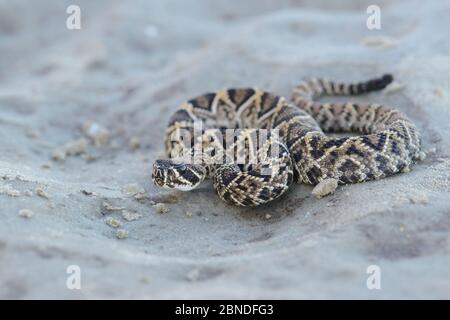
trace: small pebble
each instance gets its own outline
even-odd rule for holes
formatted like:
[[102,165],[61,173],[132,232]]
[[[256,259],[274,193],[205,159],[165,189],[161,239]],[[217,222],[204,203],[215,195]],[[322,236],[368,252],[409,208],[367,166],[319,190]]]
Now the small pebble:
[[142,217],[142,215],[138,213],[129,211],[127,210],[122,210],[122,217],[127,221],[133,221],[137,220]]
[[22,217],[29,219],[33,217],[34,213],[29,209],[21,209],[19,212],[19,216]]
[[119,211],[124,209],[122,207],[118,207],[112,206],[112,205],[105,201],[102,204],[102,206],[105,210],[110,211]]
[[163,203],[156,203],[154,206],[157,212],[161,214],[164,214],[169,212],[171,210]]
[[336,179],[330,178],[331,179],[326,179],[322,180],[319,184],[316,185],[312,191],[312,194],[318,199],[334,193],[338,185],[338,181]]
[[129,140],[129,144],[131,148],[131,149],[135,150],[139,149],[141,145],[140,140],[138,137],[133,137]]
[[4,186],[1,186],[0,189],[0,194],[5,194],[12,197],[17,197],[21,196],[21,192],[20,191],[15,189],[8,185]]
[[64,148],[66,155],[70,156],[74,156],[79,155],[83,153],[85,153],[86,149],[88,143],[86,139],[82,138],[81,139],[75,140],[68,143],[64,146]]
[[200,271],[197,269],[192,269],[191,271],[187,273],[186,278],[190,281],[194,281],[198,280],[198,279],[200,275]]
[[141,202],[145,200],[147,197],[145,192],[139,192],[135,194],[134,197],[136,200]]
[[185,213],[187,217],[192,217],[193,216],[192,212],[188,211]]
[[116,237],[119,239],[124,239],[128,238],[129,233],[127,233],[129,232],[123,229],[118,229],[116,232]]
[[65,151],[60,149],[57,149],[52,152],[51,158],[56,161],[64,161],[66,158],[66,153]]
[[41,197],[47,199],[49,199],[49,195],[40,187],[39,187],[35,189],[36,194]]
[[108,129],[105,128],[95,122],[87,122],[83,124],[82,129],[86,136],[93,140],[94,144],[98,147],[99,146],[103,146],[107,144],[109,139],[109,133]]
[[88,162],[92,162],[98,159],[94,156],[90,154],[84,153],[86,154],[82,154],[82,159]]
[[265,217],[268,221],[269,218],[270,220],[272,216],[270,214],[266,214]]
[[426,159],[426,153],[424,152],[420,152],[419,155],[419,160],[422,161]]
[[105,219],[105,223],[110,226],[114,228],[117,228],[121,226],[121,225],[120,221],[112,217],[109,217]]

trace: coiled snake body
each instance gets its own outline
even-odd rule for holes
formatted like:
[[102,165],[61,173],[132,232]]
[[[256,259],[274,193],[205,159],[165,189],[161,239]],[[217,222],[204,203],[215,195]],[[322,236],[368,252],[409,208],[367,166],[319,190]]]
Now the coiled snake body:
[[[357,95],[385,88],[392,80],[392,75],[385,76],[357,84],[342,84],[323,79],[315,79],[302,82],[293,91],[291,102],[283,98],[255,88],[221,90],[203,95],[186,102],[170,118],[165,141],[166,152],[171,159],[157,160],[153,166],[152,179],[158,186],[183,190],[190,190],[198,186],[205,178],[212,177],[214,187],[220,198],[228,203],[241,206],[254,206],[264,204],[281,196],[294,181],[314,185],[327,178],[337,179],[340,184],[354,183],[377,179],[403,171],[408,171],[412,163],[420,157],[420,136],[412,122],[398,110],[375,104],[344,103],[340,104],[320,103],[313,100],[322,95]],[[341,138],[328,136],[323,132],[357,132],[362,135]],[[253,151],[259,161],[249,161],[248,151]],[[243,155],[244,162],[238,164],[235,160],[237,155]],[[225,133],[226,129],[236,129],[231,138]],[[259,135],[262,131],[267,132],[263,139]],[[202,129],[196,129],[200,122]],[[182,153],[185,160],[179,160]],[[186,156],[190,157],[191,161],[186,161]]]

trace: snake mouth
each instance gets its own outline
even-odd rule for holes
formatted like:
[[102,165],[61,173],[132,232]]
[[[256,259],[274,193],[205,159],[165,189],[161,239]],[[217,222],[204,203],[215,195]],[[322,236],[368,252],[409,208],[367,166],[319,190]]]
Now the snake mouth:
[[164,187],[164,178],[163,174],[160,171],[154,170],[152,173],[151,177],[155,185],[160,187]]
[[169,167],[164,163],[165,162],[160,160],[156,160],[153,166],[152,174],[151,177],[155,185],[161,187],[167,187],[166,183],[167,179],[166,178],[168,173]]

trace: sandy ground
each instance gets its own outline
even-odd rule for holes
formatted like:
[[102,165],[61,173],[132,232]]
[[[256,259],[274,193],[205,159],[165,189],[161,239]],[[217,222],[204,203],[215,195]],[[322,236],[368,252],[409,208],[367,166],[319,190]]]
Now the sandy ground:
[[[255,1],[81,1],[82,30],[66,30],[66,7],[73,2],[46,0],[33,5],[30,1],[0,1],[0,298],[34,298],[450,298],[450,162],[449,157],[450,119],[450,34],[449,1],[377,1],[382,10],[382,30],[371,31],[366,28],[366,7],[374,1]],[[318,200],[311,195],[312,186],[298,185],[279,201],[259,209],[239,209],[225,205],[216,197],[209,182],[190,194],[158,190],[150,181],[151,162],[163,152],[163,129],[171,113],[185,99],[221,87],[258,86],[287,97],[300,78],[323,76],[339,80],[363,80],[389,72],[393,73],[399,84],[389,90],[355,99],[397,106],[415,121],[422,133],[426,160],[414,166],[412,172],[379,181],[341,187],[332,195]],[[66,284],[68,265],[78,265],[81,270],[81,290],[68,290]],[[381,267],[381,290],[368,290],[366,284],[368,265]]]

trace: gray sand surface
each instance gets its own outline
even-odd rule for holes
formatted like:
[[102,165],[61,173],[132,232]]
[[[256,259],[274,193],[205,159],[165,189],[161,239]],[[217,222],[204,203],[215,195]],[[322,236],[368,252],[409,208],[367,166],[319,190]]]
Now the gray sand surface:
[[[450,29],[448,1],[377,1],[382,10],[382,30],[366,29],[366,7],[374,1],[181,1],[77,1],[81,8],[82,30],[66,30],[66,9],[71,1],[0,1],[0,298],[417,298],[450,298]],[[150,180],[151,163],[162,154],[164,129],[170,115],[183,100],[222,87],[256,86],[286,96],[301,79],[314,76],[350,81],[365,80],[388,72],[393,73],[400,86],[352,100],[378,102],[395,106],[411,117],[421,131],[426,159],[413,167],[411,172],[378,181],[339,187],[334,194],[317,200],[311,193],[313,186],[296,185],[280,200],[259,209],[239,209],[222,204],[208,182],[189,194],[157,189]],[[68,290],[66,267],[77,264],[81,271],[81,290]],[[366,267],[377,264],[381,271],[381,290],[368,290]]]

